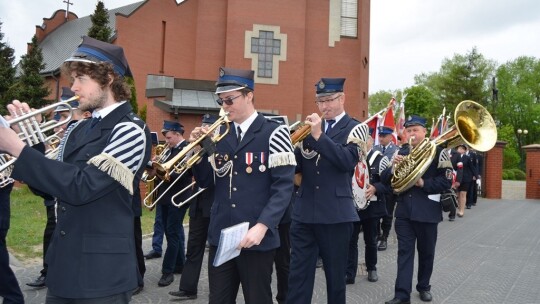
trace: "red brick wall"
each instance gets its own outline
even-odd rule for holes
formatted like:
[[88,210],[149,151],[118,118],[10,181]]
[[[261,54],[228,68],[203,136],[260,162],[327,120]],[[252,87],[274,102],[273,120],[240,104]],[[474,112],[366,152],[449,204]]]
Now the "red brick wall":
[[[59,26],[65,22],[65,16],[66,10],[58,10],[49,18],[43,18],[43,22],[42,25],[36,25],[36,36],[38,40],[38,43],[42,41],[45,37],[47,35],[53,31]],[[73,20],[78,18],[76,14],[71,12],[67,15],[69,20]],[[43,24],[46,27],[42,27]]]
[[526,153],[526,199],[540,199],[540,144],[535,144],[522,147]]
[[[328,47],[329,0],[187,0],[179,4],[174,0],[148,0],[129,16],[116,15],[117,38],[114,43],[123,47],[135,79],[139,108],[147,104],[147,122],[152,131],[159,131],[164,120],[175,120],[170,114],[155,107],[152,99],[145,98],[146,78],[148,74],[164,75],[187,79],[208,80],[217,80],[219,66],[225,66],[244,69],[251,69],[251,59],[244,59],[244,32],[253,30],[253,24],[280,26],[280,32],[287,35],[287,60],[279,62],[279,85],[255,84],[256,109],[277,109],[281,115],[287,115],[291,121],[295,121],[297,116],[303,117],[318,110],[314,103],[315,83],[322,77],[345,77],[346,111],[352,116],[364,121],[367,114],[368,79],[369,65],[362,64],[363,58],[369,59],[369,14],[370,0],[359,0],[359,26],[357,39],[341,37],[334,47]],[[179,119],[188,132],[200,123],[201,115],[180,114]],[[165,50],[162,56],[163,26],[166,22],[165,39]],[[54,86],[51,95],[56,97]]]
[[507,143],[505,142],[497,141],[496,146],[486,153],[485,162],[485,176],[483,176],[483,184],[486,188],[486,198],[495,199],[500,199],[502,196],[502,180],[503,158],[503,150]]

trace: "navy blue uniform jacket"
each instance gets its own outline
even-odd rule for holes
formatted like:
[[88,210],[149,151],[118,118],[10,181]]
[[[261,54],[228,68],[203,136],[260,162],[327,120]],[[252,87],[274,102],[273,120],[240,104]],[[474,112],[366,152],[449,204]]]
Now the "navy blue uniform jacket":
[[352,178],[355,167],[359,160],[357,144],[348,142],[349,133],[359,122],[351,118],[347,114],[333,126],[328,135],[323,132],[317,142],[310,134],[303,142],[303,150],[317,151],[318,155],[310,159],[304,157],[298,146],[295,150],[297,165],[296,172],[302,172],[302,179],[293,208],[292,219],[304,223],[332,224],[358,221],[359,219],[353,199],[352,188]]
[[[223,169],[228,163],[233,165],[225,174],[215,174],[209,162],[205,159],[194,167],[194,175],[200,187],[209,187],[215,181],[215,198],[211,210],[208,236],[210,245],[218,246],[221,230],[242,222],[249,222],[250,228],[260,222],[269,228],[260,244],[244,250],[250,250],[267,251],[280,246],[279,236],[277,227],[285,211],[289,204],[293,189],[294,167],[294,159],[287,126],[281,126],[282,144],[288,150],[289,164],[272,167],[269,164],[271,150],[280,148],[270,144],[269,139],[274,131],[280,127],[279,123],[265,118],[261,113],[258,116],[248,129],[240,143],[237,145],[237,136],[232,123],[230,132],[216,145],[217,151],[212,157],[218,169]],[[251,173],[246,172],[248,157],[252,157]],[[225,132],[223,125],[220,132]],[[265,166],[261,172],[261,165]]]
[[15,164],[13,177],[24,182],[41,192],[48,193],[58,199],[57,225],[46,258],[48,269],[46,283],[49,290],[53,295],[69,298],[98,298],[129,291],[137,287],[137,266],[135,250],[132,201],[133,185],[139,181],[145,164],[150,159],[151,145],[150,134],[143,121],[133,114],[130,105],[126,102],[115,109],[90,130],[90,120],[81,121],[66,134],[61,145],[63,162],[45,158],[41,153],[27,146],[23,150]]
[[[430,223],[437,223],[443,221],[442,212],[442,206],[440,202],[440,193],[451,188],[452,180],[452,166],[447,151],[437,146],[437,150],[434,159],[422,177],[424,181],[424,185],[422,188],[415,186],[397,195],[397,203],[394,217],[408,219],[412,221]],[[390,184],[390,180],[392,175],[392,166],[383,172],[382,178],[385,183]],[[408,151],[404,152],[400,150],[399,154],[408,154]]]

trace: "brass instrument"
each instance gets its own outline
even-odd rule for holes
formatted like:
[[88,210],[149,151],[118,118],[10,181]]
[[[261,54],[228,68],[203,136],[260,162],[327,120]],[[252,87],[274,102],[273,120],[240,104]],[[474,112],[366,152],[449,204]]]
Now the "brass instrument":
[[[73,114],[73,110],[69,103],[74,100],[78,100],[80,96],[74,96],[72,98],[49,105],[37,110],[26,113],[18,113],[14,114],[15,117],[7,122],[8,126],[17,125],[20,131],[18,134],[20,139],[30,146],[40,143],[44,143],[48,145],[54,144],[58,136],[55,134],[46,137],[45,133],[63,125],[68,123],[71,119]],[[10,177],[13,164],[17,159],[6,154],[0,154],[0,187],[3,187],[14,181]],[[66,107],[69,112],[67,119],[60,122],[53,120],[51,120],[39,123],[35,116],[41,114],[46,113],[60,105]]]
[[[148,208],[152,208],[172,187],[176,182],[180,180],[183,175],[206,154],[211,156],[215,151],[215,144],[226,136],[230,129],[228,114],[221,109],[220,118],[213,123],[207,130],[205,134],[186,146],[175,156],[165,163],[153,162],[152,165],[156,172],[156,176],[163,180],[144,198],[144,203]],[[169,181],[173,172],[179,175],[160,196],[151,203],[149,201],[151,196],[160,188],[163,183]],[[222,124],[226,124],[226,131],[222,134],[215,134],[215,132]],[[193,187],[195,182],[191,183],[173,197],[173,198]],[[173,200],[172,203],[178,208],[190,200],[195,196],[191,196],[188,200],[176,204]],[[202,149],[197,149],[200,144]]]
[[[150,177],[147,171],[144,171],[142,176],[141,181],[145,183],[146,189],[146,193],[152,193],[155,187],[155,182],[156,176]],[[154,161],[158,162],[162,162],[166,154],[168,153],[169,149],[165,144],[158,144],[154,149],[154,153],[155,157]],[[156,198],[156,194],[155,191],[153,196],[149,197],[149,199],[144,201],[144,206],[152,210],[155,204],[153,202]]]
[[495,145],[497,138],[497,131],[495,123],[489,112],[481,105],[473,101],[466,100],[459,103],[455,110],[454,115],[455,125],[447,131],[431,141],[426,138],[410,151],[410,154],[404,157],[402,161],[396,165],[391,181],[392,187],[395,193],[400,193],[405,191],[414,186],[417,182],[427,170],[432,161],[435,156],[437,146],[451,148],[464,143],[478,151],[484,152],[490,150]]

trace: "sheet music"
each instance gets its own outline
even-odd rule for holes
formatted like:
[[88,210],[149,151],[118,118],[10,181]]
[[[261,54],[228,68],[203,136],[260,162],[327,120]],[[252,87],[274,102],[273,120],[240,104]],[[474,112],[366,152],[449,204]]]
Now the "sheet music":
[[215,258],[213,264],[214,267],[217,267],[230,260],[240,255],[241,250],[237,248],[241,241],[247,233],[249,228],[249,222],[243,222],[227,228],[222,229],[219,242],[218,247]]

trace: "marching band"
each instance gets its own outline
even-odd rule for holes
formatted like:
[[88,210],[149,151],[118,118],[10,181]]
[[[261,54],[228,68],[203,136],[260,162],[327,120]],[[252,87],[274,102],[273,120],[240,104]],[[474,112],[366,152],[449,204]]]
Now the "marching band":
[[[152,160],[150,131],[144,122],[134,114],[128,102],[129,92],[123,77],[132,74],[121,47],[84,37],[83,42],[63,66],[63,72],[72,77],[73,104],[57,106],[56,111],[87,111],[89,118],[73,115],[71,124],[63,126],[56,145],[45,139],[43,129],[32,129],[38,142],[23,142],[17,132],[26,132],[14,118],[21,112],[29,114],[23,121],[45,114],[45,110],[31,111],[26,104],[14,100],[0,133],[2,195],[0,205],[8,201],[13,180],[25,182],[35,193],[52,201],[54,225],[51,241],[45,245],[44,270],[38,280],[27,284],[33,287],[48,286],[46,303],[128,303],[144,286],[144,261],[140,240],[140,206],[156,209],[156,219],[167,239],[158,286],[169,286],[174,280],[174,273],[181,274],[178,290],[168,293],[174,297],[189,300],[196,299],[205,248],[208,240],[209,303],[235,303],[240,285],[247,303],[273,303],[271,284],[274,262],[278,273],[278,303],[311,303],[317,259],[323,258],[328,303],[346,303],[346,284],[354,284],[357,277],[359,233],[363,231],[367,280],[377,283],[377,251],[385,250],[393,220],[398,241],[398,264],[394,298],[386,304],[410,303],[416,243],[419,262],[417,289],[422,301],[432,301],[430,279],[433,269],[438,223],[443,220],[440,194],[452,187],[453,162],[445,148],[426,141],[426,119],[412,114],[404,123],[406,140],[400,147],[391,142],[392,127],[382,126],[378,129],[380,144],[375,146],[367,125],[349,116],[345,110],[345,78],[321,78],[315,85],[315,102],[319,112],[306,116],[301,135],[291,133],[288,126],[266,117],[255,109],[254,71],[220,67],[216,85],[217,102],[222,108],[219,118],[204,114],[202,124],[184,137],[184,126],[177,121],[164,121],[161,132],[166,141]],[[225,229],[247,221],[249,229],[236,239],[237,256],[219,265],[213,263],[216,256],[221,257]],[[22,296],[11,276],[0,282],[0,295],[17,303]],[[470,180],[462,180],[458,217],[462,215]],[[2,226],[0,254],[3,272],[6,256],[4,226]],[[190,219],[186,253],[183,220],[188,208]],[[146,183],[148,195],[140,202],[139,181]],[[56,146],[54,156],[43,154],[46,145]],[[148,259],[162,256],[160,252],[153,251],[145,255]],[[466,144],[459,144],[461,155],[467,150]],[[428,159],[429,163],[420,165],[419,158]]]

